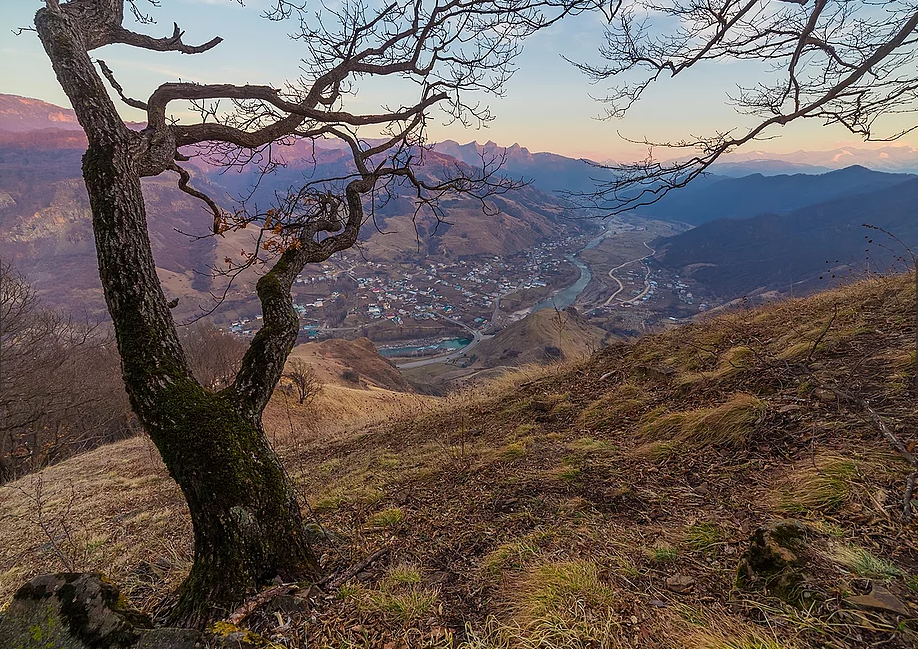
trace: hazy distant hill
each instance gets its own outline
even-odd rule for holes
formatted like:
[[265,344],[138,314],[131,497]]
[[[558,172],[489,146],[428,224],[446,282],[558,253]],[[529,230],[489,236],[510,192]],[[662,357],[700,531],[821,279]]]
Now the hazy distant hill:
[[722,164],[741,164],[754,162],[774,164],[780,162],[798,165],[807,165],[832,169],[838,169],[853,165],[861,165],[877,171],[918,173],[918,149],[906,144],[890,144],[885,146],[874,148],[847,146],[827,151],[797,151],[792,153],[780,154],[758,151],[740,151],[722,158]]
[[733,162],[728,157],[726,162],[716,163],[709,168],[714,175],[729,177],[744,177],[756,173],[766,176],[789,174],[822,174],[834,170],[829,167],[798,163],[781,160],[765,159],[757,159]]
[[888,188],[838,199],[799,209],[787,214],[766,214],[744,219],[724,219],[706,223],[677,236],[662,240],[659,258],[664,265],[692,278],[718,296],[727,299],[773,289],[788,290],[792,282],[812,283],[821,275],[829,277],[834,273],[840,276],[861,273],[869,266],[872,270],[883,270],[895,262],[895,256],[907,253],[901,246],[882,233],[862,227],[864,223],[884,228],[918,252],[918,220],[915,207],[918,203],[918,179],[911,179]]
[[56,106],[40,100],[12,95],[0,94],[0,131],[13,132],[17,133],[48,128],[82,130],[76,118],[74,111]]
[[679,190],[672,191],[657,203],[638,209],[638,213],[647,216],[696,224],[723,218],[745,218],[768,212],[780,213],[842,197],[887,188],[909,179],[908,175],[877,172],[860,166],[853,166],[844,169],[818,175],[801,174],[769,176],[755,174],[740,178],[714,179],[700,179]]

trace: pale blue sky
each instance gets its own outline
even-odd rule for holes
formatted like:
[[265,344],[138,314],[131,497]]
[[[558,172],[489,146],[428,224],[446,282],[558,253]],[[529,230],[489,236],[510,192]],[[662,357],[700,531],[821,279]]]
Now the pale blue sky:
[[[727,94],[759,72],[748,64],[734,63],[711,65],[652,88],[624,120],[596,121],[602,110],[589,96],[603,94],[603,88],[590,85],[584,76],[561,58],[562,53],[576,60],[594,60],[602,29],[595,15],[566,20],[529,40],[518,62],[519,71],[507,85],[505,99],[485,98],[498,118],[485,130],[433,127],[431,134],[435,139],[451,138],[461,142],[493,140],[505,146],[517,142],[533,151],[547,151],[602,160],[625,160],[640,155],[640,149],[621,140],[619,132],[631,138],[670,139],[709,134],[715,129],[747,123],[726,104]],[[149,7],[159,24],[133,27],[159,37],[170,33],[173,20],[186,31],[185,42],[200,44],[219,34],[225,41],[204,55],[190,56],[173,53],[155,53],[122,46],[109,46],[93,54],[107,62],[129,94],[144,99],[159,83],[180,79],[210,83],[265,83],[277,85],[297,74],[303,45],[286,38],[293,25],[273,23],[258,17],[267,0],[248,0],[243,8],[232,0],[162,0],[162,7]],[[0,92],[33,97],[61,105],[68,105],[34,32],[13,35],[14,27],[30,25],[35,11],[43,5],[43,0],[5,0],[0,7],[0,62]],[[790,126],[773,133],[781,138],[755,144],[755,149],[782,152],[829,149],[858,142],[841,127],[824,128],[816,121]],[[363,88],[356,102],[368,110],[392,101],[392,87],[379,81]],[[143,113],[124,107],[127,119],[143,120]],[[918,144],[918,138],[903,143]]]

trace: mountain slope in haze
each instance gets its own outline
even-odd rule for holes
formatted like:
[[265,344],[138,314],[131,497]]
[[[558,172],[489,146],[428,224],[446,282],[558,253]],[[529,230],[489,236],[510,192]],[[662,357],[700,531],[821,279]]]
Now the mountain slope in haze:
[[15,133],[19,133],[50,128],[66,130],[82,130],[73,110],[60,107],[40,100],[14,95],[0,94],[0,131]]
[[745,218],[768,212],[784,212],[842,197],[890,187],[908,180],[908,175],[877,172],[860,166],[854,166],[820,175],[801,174],[769,176],[754,174],[740,178],[707,179],[702,183],[693,182],[683,188],[669,192],[655,204],[639,208],[636,213],[656,218],[679,221],[695,225],[722,218]]
[[725,157],[726,162],[719,162],[712,165],[709,169],[715,175],[727,177],[743,177],[757,173],[766,176],[798,174],[823,174],[834,170],[829,167],[819,166],[766,158],[732,162],[729,157]]
[[[417,211],[413,196],[417,190],[404,183],[393,185],[387,200],[374,208],[372,226],[364,228],[360,237],[370,258],[387,260],[424,258],[429,255],[456,258],[483,254],[500,255],[520,252],[538,243],[557,238],[579,226],[569,219],[557,199],[533,186],[527,186],[486,198],[487,208],[477,198],[451,197],[439,201],[444,214],[441,220],[427,208]],[[211,183],[224,189],[222,195],[225,200],[244,195],[257,183],[257,189],[248,200],[250,204],[268,205],[275,197],[314,179],[346,177],[355,172],[349,152],[339,147],[325,148],[325,141],[315,146],[302,142],[292,147],[278,147],[278,153],[288,162],[273,173],[259,180],[256,170],[226,171],[195,162],[199,170]],[[461,173],[473,178],[482,171],[444,153],[429,151],[423,153],[423,163],[415,170],[419,179],[433,184]]]
[[[103,315],[105,311],[98,276],[88,202],[81,175],[81,158],[87,141],[67,110],[35,100],[0,94],[0,253],[30,278],[49,301]],[[367,254],[379,260],[398,261],[436,256],[450,257],[513,254],[576,229],[556,199],[530,186],[494,197],[486,211],[478,200],[464,199],[443,201],[443,222],[424,209],[416,216],[409,188],[402,186],[373,214],[376,227],[365,227],[361,239]],[[219,238],[207,237],[211,222],[204,204],[179,191],[175,175],[167,174],[143,180],[153,252],[168,298],[181,298],[174,314],[181,319],[212,305],[211,290],[220,290],[219,281],[211,283],[209,268],[228,258],[239,260],[241,251],[252,249],[251,229]],[[346,175],[352,171],[350,159],[341,148],[313,148],[302,143],[295,147],[280,147],[289,164],[263,179],[251,203],[265,209],[276,194],[315,178]],[[246,195],[257,177],[252,170],[223,172],[196,157],[188,166],[193,175],[192,185],[208,194],[224,207],[231,207],[233,199]],[[446,177],[465,164],[445,154],[432,152],[417,172],[428,181]],[[234,294],[252,302],[252,311],[259,310],[251,286],[257,275],[252,271],[238,278]]]
[[885,229],[913,250],[918,250],[918,220],[915,216],[915,207],[918,203],[918,179],[912,179],[889,188],[847,197],[799,209],[787,214],[766,214],[744,219],[723,219],[706,223],[674,237],[661,240],[657,261],[676,272],[691,277],[698,284],[724,300],[775,289],[787,290],[792,283],[807,286],[822,276],[862,273],[867,269],[880,270],[894,266],[899,256],[909,256],[906,249],[883,233],[863,227],[864,223]]

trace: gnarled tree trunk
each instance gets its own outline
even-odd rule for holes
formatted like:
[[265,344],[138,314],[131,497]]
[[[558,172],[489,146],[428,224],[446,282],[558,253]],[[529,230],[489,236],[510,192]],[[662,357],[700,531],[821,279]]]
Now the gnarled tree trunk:
[[[90,141],[83,162],[83,173],[90,200],[100,275],[108,308],[114,322],[125,384],[133,407],[186,498],[194,528],[195,552],[193,569],[183,585],[174,615],[176,622],[199,626],[236,607],[249,592],[278,575],[287,581],[315,576],[317,567],[296,498],[261,427],[261,415],[296,338],[297,322],[290,300],[290,274],[282,264],[260,280],[258,288],[265,314],[265,326],[247,355],[248,367],[232,386],[217,394],[209,393],[192,378],[154,265],[140,180],[160,150],[157,131],[132,132],[124,126],[87,53],[99,37],[92,28],[105,23],[78,11],[107,3],[74,3],[39,11],[35,19],[39,37]],[[108,7],[114,11],[121,6],[120,0]]]

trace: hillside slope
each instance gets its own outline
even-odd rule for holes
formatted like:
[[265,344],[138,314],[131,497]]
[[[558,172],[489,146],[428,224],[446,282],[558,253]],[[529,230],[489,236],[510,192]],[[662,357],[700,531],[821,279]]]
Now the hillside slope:
[[474,365],[485,367],[509,366],[513,367],[566,360],[571,361],[587,357],[608,341],[609,333],[589,323],[574,311],[564,310],[559,314],[553,309],[543,309],[513,323],[493,337],[481,343],[473,352]]
[[[290,358],[299,358],[305,360],[313,367],[317,377],[324,383],[354,388],[355,384],[400,392],[411,392],[411,387],[392,362],[382,357],[378,352],[374,344],[367,338],[360,338],[354,341],[335,339],[306,343],[296,346],[291,353]],[[358,380],[348,380],[345,376],[348,371]]]
[[[586,361],[558,369],[520,374],[473,392],[413,406],[392,423],[336,433],[301,429],[277,440],[285,463],[321,523],[344,537],[321,548],[324,568],[335,576],[355,565],[350,577],[264,607],[245,623],[286,646],[435,647],[557,647],[759,649],[914,647],[918,639],[918,556],[914,524],[901,523],[906,476],[914,469],[891,448],[877,421],[909,448],[918,442],[914,392],[914,275],[875,279],[830,292],[754,310],[740,310],[598,352]],[[129,440],[51,468],[38,484],[24,480],[0,492],[6,519],[0,527],[0,600],[33,573],[61,569],[62,556],[75,556],[80,568],[103,568],[139,603],[149,608],[179,582],[189,565],[191,533],[179,494],[143,440]],[[38,510],[53,540],[66,521],[68,534],[54,542],[36,525]]]

